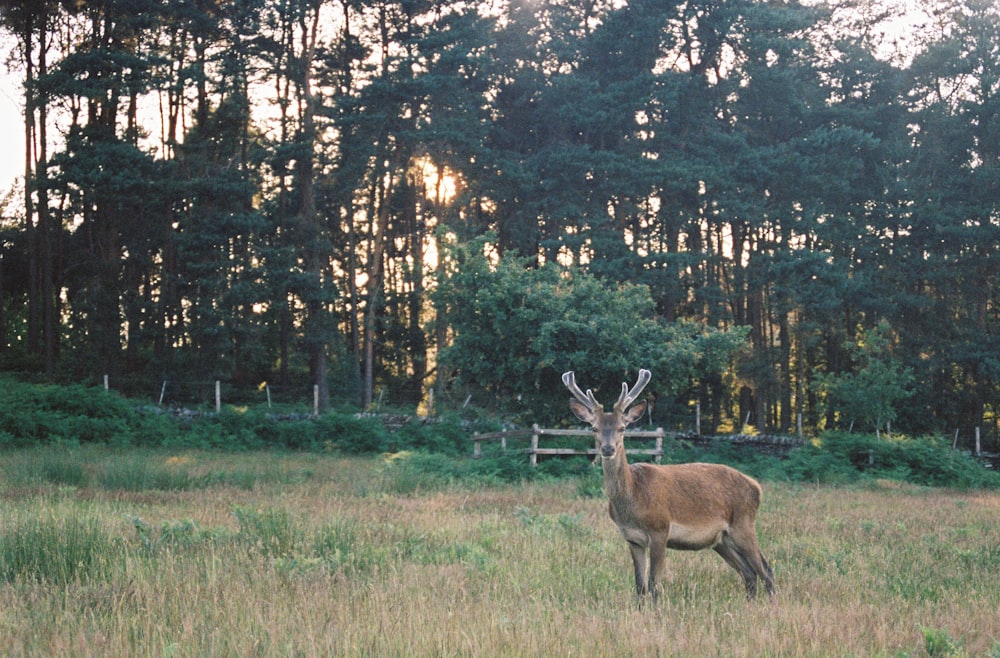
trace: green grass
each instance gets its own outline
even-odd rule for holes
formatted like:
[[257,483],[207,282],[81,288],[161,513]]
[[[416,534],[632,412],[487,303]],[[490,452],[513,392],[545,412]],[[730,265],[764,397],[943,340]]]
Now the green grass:
[[1000,555],[1000,492],[934,489],[873,479],[841,487],[767,481],[758,527],[762,547],[776,574],[777,600],[745,603],[741,581],[713,552],[669,552],[664,595],[658,605],[636,609],[628,551],[607,514],[593,474],[508,484],[431,469],[425,462],[261,452],[222,453],[79,449],[71,454],[53,449],[8,450],[0,455],[0,631],[6,655],[15,656],[846,656],[1000,656],[1000,591],[995,578]]
[[12,513],[5,519],[0,537],[0,581],[12,583],[22,582],[56,588],[65,587],[76,583],[107,579],[113,570],[116,557],[122,555],[122,547],[116,538],[103,530],[97,517],[87,513],[62,514],[60,507],[40,510],[38,514]]

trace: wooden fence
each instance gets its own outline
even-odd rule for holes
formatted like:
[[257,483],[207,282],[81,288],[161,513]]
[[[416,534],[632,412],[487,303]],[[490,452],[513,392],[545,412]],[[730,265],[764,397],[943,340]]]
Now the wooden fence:
[[[473,435],[474,448],[473,457],[479,459],[482,455],[481,443],[487,441],[500,441],[502,450],[507,451],[508,441],[530,439],[529,447],[521,450],[529,455],[530,466],[537,466],[537,455],[561,456],[580,455],[597,456],[597,447],[584,450],[556,447],[540,447],[540,441],[545,437],[594,437],[593,431],[585,429],[544,429],[535,424],[531,430],[512,430],[480,434],[478,432]],[[625,439],[655,439],[654,448],[627,448],[625,454],[652,455],[655,461],[659,462],[663,454],[663,444],[664,432],[662,427],[652,431],[630,430],[625,431]]]

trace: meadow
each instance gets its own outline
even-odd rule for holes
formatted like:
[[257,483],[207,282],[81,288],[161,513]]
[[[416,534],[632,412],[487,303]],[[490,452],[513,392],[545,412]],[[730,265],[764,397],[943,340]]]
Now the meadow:
[[762,547],[775,572],[778,596],[747,603],[739,577],[713,552],[669,552],[664,595],[655,606],[636,607],[628,551],[607,515],[598,472],[509,484],[426,475],[406,455],[351,457],[313,453],[130,449],[52,446],[0,452],[0,641],[6,656],[979,656],[1000,656],[1000,522],[1000,493],[994,490],[947,490],[879,480],[837,486],[768,481],[757,525]]

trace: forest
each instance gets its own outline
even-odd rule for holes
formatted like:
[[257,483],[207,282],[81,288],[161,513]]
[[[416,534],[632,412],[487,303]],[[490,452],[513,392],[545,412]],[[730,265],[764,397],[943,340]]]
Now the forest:
[[222,380],[230,397],[255,395],[265,383],[278,396],[362,408],[390,404],[436,410],[472,405],[525,421],[569,420],[560,374],[570,369],[607,404],[640,367],[653,370],[654,423],[673,428],[699,408],[703,430],[803,431],[852,430],[945,434],[967,448],[977,427],[995,445],[1000,403],[1000,7],[991,0],[232,0],[4,0],[0,5],[0,37],[7,69],[23,87],[23,125],[23,175],[0,198],[0,370],[44,381],[95,384],[103,376],[128,395],[152,397],[159,388]]

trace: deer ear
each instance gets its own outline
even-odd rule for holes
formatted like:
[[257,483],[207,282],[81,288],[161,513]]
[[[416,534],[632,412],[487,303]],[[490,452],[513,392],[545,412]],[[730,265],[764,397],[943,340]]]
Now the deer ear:
[[623,420],[628,424],[634,423],[642,417],[646,410],[647,403],[644,399],[627,410],[623,416]]
[[589,424],[593,424],[595,420],[595,417],[592,411],[586,406],[574,399],[570,399],[570,407],[575,416],[579,419]]

